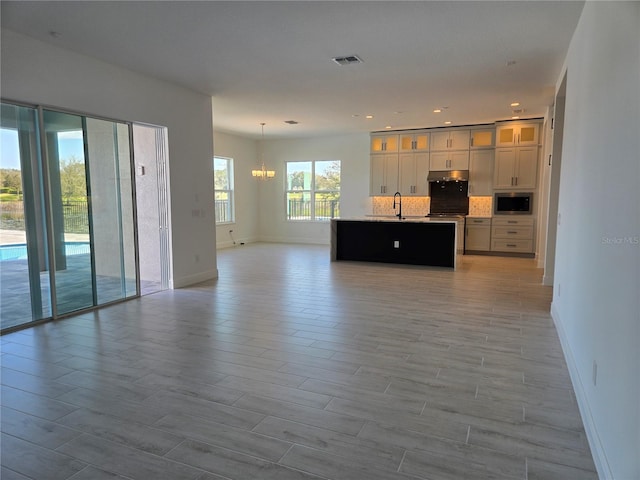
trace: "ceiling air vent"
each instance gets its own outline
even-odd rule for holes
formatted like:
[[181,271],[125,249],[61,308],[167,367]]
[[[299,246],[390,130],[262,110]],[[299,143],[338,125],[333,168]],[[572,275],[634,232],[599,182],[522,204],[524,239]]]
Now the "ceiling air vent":
[[332,58],[333,61],[339,65],[343,66],[346,65],[350,65],[363,63],[361,59],[358,56],[354,55],[350,55],[348,56],[336,57]]
[[294,120],[287,120],[283,122],[287,124],[294,125],[299,124],[299,122]]

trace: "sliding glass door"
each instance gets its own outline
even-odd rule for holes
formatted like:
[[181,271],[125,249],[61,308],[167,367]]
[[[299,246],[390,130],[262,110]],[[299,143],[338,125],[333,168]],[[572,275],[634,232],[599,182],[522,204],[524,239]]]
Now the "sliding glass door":
[[85,137],[82,117],[53,111],[43,111],[43,122],[45,137],[46,164],[48,176],[52,254],[55,292],[55,313],[59,315],[94,306],[94,283],[91,252],[89,198],[85,154]]
[[[40,110],[3,104],[2,133],[3,146],[1,160],[3,182],[16,169],[21,175],[22,193],[15,193],[14,187],[5,187],[13,209],[23,206],[22,227],[20,223],[9,224],[3,207],[2,250],[13,239],[25,238],[16,244],[24,244],[26,254],[22,262],[7,263],[2,256],[2,329],[48,317],[57,317],[137,295],[137,285],[130,129],[128,124],[45,109]],[[18,152],[19,166],[15,159],[17,154],[5,150],[5,136]],[[30,292],[30,302],[20,302],[17,292]],[[4,307],[13,303],[23,305],[22,312]],[[19,122],[19,116],[24,109],[23,117],[31,119],[31,123]],[[31,311],[28,315],[24,306],[31,304]]]
[[50,289],[50,280],[48,268],[48,244],[47,225],[44,214],[45,209],[42,164],[40,154],[40,135],[37,119],[37,110],[29,107],[1,104],[0,109],[0,319],[0,327],[4,329],[52,316]]

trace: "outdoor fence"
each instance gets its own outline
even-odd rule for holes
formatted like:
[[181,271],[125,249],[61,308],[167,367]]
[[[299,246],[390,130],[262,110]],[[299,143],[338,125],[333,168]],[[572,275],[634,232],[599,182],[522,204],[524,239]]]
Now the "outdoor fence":
[[[312,219],[311,212],[311,201],[305,200],[290,199],[288,202],[287,215],[287,219],[292,220],[307,220]],[[339,200],[331,199],[326,200],[316,200],[315,205],[315,219],[320,220],[327,220],[333,218],[339,217]]]
[[[63,216],[64,222],[64,231],[67,233],[89,233],[88,218],[88,206],[86,201],[66,201],[62,203]],[[0,202],[0,229],[25,231],[24,209],[24,205],[23,201]]]

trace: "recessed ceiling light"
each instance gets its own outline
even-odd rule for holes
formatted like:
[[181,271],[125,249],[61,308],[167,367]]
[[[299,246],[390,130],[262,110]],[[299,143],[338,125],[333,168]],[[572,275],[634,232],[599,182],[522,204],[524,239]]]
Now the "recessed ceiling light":
[[442,111],[442,110],[438,108],[439,109],[435,109],[434,108],[433,113],[441,113]]
[[444,124],[448,125],[452,123],[451,121],[445,121]]
[[518,119],[521,117],[517,116],[512,116],[511,119]]
[[385,125],[385,129],[390,129],[393,127],[391,125],[387,125],[386,127]]
[[368,119],[372,119],[375,117],[372,115],[366,115],[365,118]]
[[511,107],[515,107],[520,106],[520,102],[514,102],[510,104]]
[[404,112],[400,111],[395,111],[392,113],[397,114],[401,114]]

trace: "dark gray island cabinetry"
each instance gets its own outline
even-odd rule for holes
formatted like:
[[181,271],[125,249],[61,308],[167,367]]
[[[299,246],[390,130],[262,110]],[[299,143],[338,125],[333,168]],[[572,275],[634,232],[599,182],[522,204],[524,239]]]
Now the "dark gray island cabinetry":
[[422,265],[455,268],[456,262],[456,222],[448,221],[411,220],[373,219],[333,219],[331,225],[331,260],[336,261],[342,260]]

